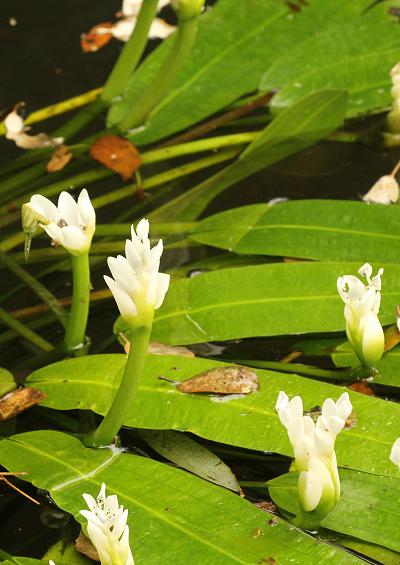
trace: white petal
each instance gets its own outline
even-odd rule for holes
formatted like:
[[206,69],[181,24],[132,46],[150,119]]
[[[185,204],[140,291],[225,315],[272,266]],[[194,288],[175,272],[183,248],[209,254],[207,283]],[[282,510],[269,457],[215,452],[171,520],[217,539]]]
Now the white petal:
[[318,477],[309,471],[302,471],[299,476],[298,482],[298,486],[299,500],[302,506],[305,511],[310,512],[314,510],[318,505],[321,499],[322,495],[322,485]]
[[104,280],[110,289],[113,295],[119,309],[121,315],[127,323],[132,322],[134,318],[136,318],[138,313],[135,304],[125,291],[110,277],[104,275]]
[[88,494],[89,493],[85,493],[82,495],[85,501],[91,512],[95,513],[97,508],[97,502],[92,495]]
[[59,196],[58,203],[58,210],[61,218],[65,220],[68,225],[79,226],[78,206],[71,194],[63,190]]
[[164,39],[170,35],[176,30],[176,26],[170,24],[164,20],[160,18],[155,18],[152,22],[149,31],[149,39],[153,39],[157,38]]
[[78,199],[78,209],[80,218],[82,221],[83,225],[87,226],[91,226],[95,225],[96,221],[96,214],[86,189],[83,189],[80,193]]
[[89,242],[87,238],[83,232],[79,228],[75,226],[69,225],[61,229],[63,237],[63,241],[62,245],[68,250],[73,251],[83,251],[88,248]]
[[155,301],[154,308],[157,309],[161,306],[164,300],[167,291],[169,287],[170,279],[170,275],[162,273],[157,273],[157,284],[156,297]]
[[129,295],[127,296],[132,296],[133,292],[137,290],[138,285],[137,280],[134,273],[131,268],[127,260],[121,256],[116,257],[118,258],[110,257],[107,260],[107,262],[110,270],[116,283]]
[[144,242],[149,239],[149,222],[148,220],[143,218],[138,224],[136,230],[137,237],[143,242]]
[[400,438],[397,438],[393,445],[391,449],[390,457],[390,461],[394,464],[400,467]]
[[142,268],[142,259],[140,251],[138,247],[134,242],[130,240],[126,240],[125,250],[125,254],[127,259],[133,270],[139,272]]
[[57,208],[54,203],[47,198],[41,195],[37,194],[32,196],[30,200],[30,204],[35,211],[52,221],[57,222],[60,218]]
[[24,122],[20,115],[17,112],[13,111],[8,114],[4,120],[4,126],[6,130],[6,135],[7,139],[15,139],[15,136],[23,131],[24,127]]
[[336,406],[339,414],[345,421],[351,414],[353,409],[352,404],[350,400],[348,392],[344,392],[339,398],[336,402]]
[[286,410],[289,402],[289,399],[287,395],[284,391],[280,391],[278,397],[275,407],[275,408],[278,413],[282,410]]
[[64,239],[63,235],[62,230],[56,223],[52,222],[52,223],[45,225],[39,224],[46,232],[50,237],[53,240],[58,243],[62,245],[64,244]]

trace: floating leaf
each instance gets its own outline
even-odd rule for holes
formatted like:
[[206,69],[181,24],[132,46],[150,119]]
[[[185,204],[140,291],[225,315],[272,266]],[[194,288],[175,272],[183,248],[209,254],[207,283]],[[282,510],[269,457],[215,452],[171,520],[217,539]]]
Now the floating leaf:
[[176,388],[181,392],[188,393],[207,393],[230,394],[246,394],[258,391],[259,385],[258,377],[254,371],[247,367],[241,366],[229,366],[227,367],[220,367],[209,369],[182,382],[178,383]]
[[134,172],[140,167],[141,163],[140,154],[131,142],[125,138],[114,135],[107,135],[97,139],[90,148],[90,153],[91,157],[110,169],[121,175],[122,179],[126,181],[132,177]]
[[85,520],[79,513],[83,503],[82,492],[97,495],[102,482],[106,483],[108,492],[117,495],[120,503],[129,510],[128,520],[131,544],[135,560],[142,565],[169,563],[184,565],[198,561],[215,565],[253,565],[270,556],[283,565],[310,565],[310,559],[316,563],[334,561],[335,565],[355,565],[360,562],[358,558],[324,543],[317,543],[310,536],[277,519],[272,528],[265,513],[234,494],[187,473],[148,458],[106,449],[92,449],[84,447],[80,440],[63,433],[51,431],[38,431],[15,436],[0,442],[0,463],[9,468],[14,468],[24,462],[31,482],[41,488],[48,490],[58,506],[74,515],[81,524]]
[[197,242],[243,254],[252,254],[296,257],[306,259],[380,262],[398,262],[400,255],[400,207],[396,206],[368,205],[362,202],[331,200],[298,200],[285,202],[271,206],[267,204],[258,204],[236,208],[215,214],[197,223],[188,237]]
[[[398,404],[359,394],[342,387],[312,380],[307,378],[268,371],[256,370],[260,384],[259,391],[228,403],[215,403],[208,395],[182,394],[168,382],[159,379],[161,374],[171,380],[185,380],[208,369],[227,365],[210,360],[172,356],[148,355],[146,360],[145,371],[139,387],[139,391],[124,420],[125,426],[149,429],[171,429],[188,431],[213,441],[261,451],[269,451],[292,456],[292,450],[287,435],[276,414],[275,405],[279,392],[284,389],[288,396],[302,395],[305,410],[309,411],[329,397],[336,399],[345,391],[349,392],[357,422],[355,426],[345,430],[337,439],[336,448],[339,465],[357,470],[400,478],[400,472],[389,460],[389,455],[394,439],[400,435],[400,408]],[[85,357],[62,361],[33,372],[28,379],[29,384],[39,387],[47,393],[48,397],[43,403],[50,408],[62,410],[87,409],[103,415],[107,412],[117,389],[126,361],[125,354],[110,354]]]
[[15,389],[17,385],[16,384],[13,376],[9,371],[5,369],[0,367],[0,399],[6,394],[10,392]]

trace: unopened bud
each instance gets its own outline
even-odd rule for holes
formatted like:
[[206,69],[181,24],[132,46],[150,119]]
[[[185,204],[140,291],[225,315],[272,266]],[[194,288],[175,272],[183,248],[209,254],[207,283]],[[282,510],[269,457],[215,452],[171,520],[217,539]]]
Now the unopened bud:
[[184,20],[192,18],[198,16],[204,8],[205,0],[171,0],[171,4],[174,10],[177,14],[180,19]]
[[46,225],[50,223],[50,220],[46,217],[38,213],[29,203],[23,204],[21,209],[22,223],[22,227],[25,237],[24,251],[25,255],[25,260],[29,259],[28,258],[30,249],[31,241],[37,230],[40,224]]

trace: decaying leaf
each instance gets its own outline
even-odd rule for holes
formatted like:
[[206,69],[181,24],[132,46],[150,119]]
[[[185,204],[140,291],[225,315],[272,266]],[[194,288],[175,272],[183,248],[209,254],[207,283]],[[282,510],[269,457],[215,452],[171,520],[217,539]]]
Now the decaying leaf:
[[6,139],[14,141],[17,146],[23,149],[33,149],[40,148],[55,147],[64,141],[63,137],[53,138],[49,137],[46,133],[39,133],[35,135],[31,135],[26,133],[30,128],[24,126],[24,121],[19,112],[24,105],[24,103],[20,102],[15,105],[13,110],[4,118],[4,126],[6,131],[5,135]]
[[97,51],[109,43],[113,37],[112,33],[106,31],[114,26],[111,22],[103,22],[95,26],[87,33],[81,34],[81,45],[82,49],[85,53]]
[[[151,354],[160,355],[176,355],[190,357],[195,357],[194,353],[185,347],[181,346],[171,346],[165,345],[161,343],[155,342],[150,342],[148,348],[147,353]],[[124,350],[128,355],[130,348],[130,341],[126,339],[126,338],[122,332],[119,334],[124,343]]]
[[52,155],[50,160],[47,165],[47,171],[50,173],[56,172],[61,170],[72,160],[73,156],[68,146],[64,144],[62,144],[55,149]]
[[90,153],[91,157],[107,167],[121,175],[123,180],[127,180],[131,178],[136,170],[140,167],[141,163],[140,154],[131,142],[125,138],[114,135],[108,135],[97,139],[90,149]]
[[76,550],[91,559],[95,561],[100,561],[97,551],[92,543],[89,538],[86,537],[82,530],[81,530],[78,537],[75,541],[75,546]]
[[29,387],[20,388],[9,393],[0,399],[0,421],[11,419],[30,407],[39,403],[47,397],[45,393],[37,389]]
[[352,390],[368,396],[375,396],[374,392],[366,381],[362,381],[351,384],[347,387]]
[[229,367],[216,368],[208,370],[177,384],[177,388],[180,392],[189,393],[207,393],[230,394],[245,394],[255,392],[259,389],[259,383],[258,378],[255,372],[248,368],[243,366],[227,366]]

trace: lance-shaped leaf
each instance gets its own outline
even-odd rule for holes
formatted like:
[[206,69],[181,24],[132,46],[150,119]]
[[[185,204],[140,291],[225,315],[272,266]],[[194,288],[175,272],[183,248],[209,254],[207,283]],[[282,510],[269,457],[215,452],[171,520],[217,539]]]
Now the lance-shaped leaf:
[[0,443],[0,462],[11,470],[23,466],[33,484],[48,491],[59,506],[74,515],[78,521],[85,522],[79,511],[82,507],[82,492],[96,495],[102,482],[106,483],[108,492],[116,494],[120,503],[129,510],[130,541],[135,561],[144,565],[171,563],[182,565],[189,563],[209,563],[214,565],[253,564],[269,558],[283,565],[309,565],[310,559],[316,563],[332,561],[340,565],[352,565],[360,562],[357,558],[327,545],[319,543],[278,518],[270,524],[268,515],[236,495],[182,471],[150,459],[107,449],[97,450],[84,447],[80,440],[63,433],[51,431],[39,431],[14,436]]

